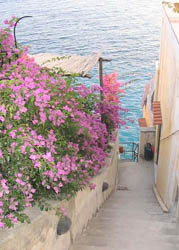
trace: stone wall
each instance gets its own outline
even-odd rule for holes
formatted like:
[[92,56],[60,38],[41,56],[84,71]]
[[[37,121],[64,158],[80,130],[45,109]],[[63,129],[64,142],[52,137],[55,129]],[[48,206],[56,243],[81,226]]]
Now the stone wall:
[[151,127],[143,127],[145,128],[140,128],[140,137],[139,156],[140,158],[144,158],[144,148],[146,143],[150,143],[153,146],[155,146],[155,128]]
[[[112,149],[110,155],[106,160],[106,165],[100,172],[97,176],[93,178],[93,183],[97,185],[95,190],[90,190],[88,187],[83,190],[78,192],[76,196],[68,201],[65,200],[61,202],[51,202],[52,206],[55,207],[60,206],[58,207],[64,206],[67,210],[68,216],[71,220],[72,223],[69,231],[61,235],[57,235],[57,225],[60,219],[52,211],[48,212],[42,212],[36,207],[31,208],[26,210],[26,212],[29,216],[31,220],[31,224],[17,224],[14,228],[10,229],[0,230],[0,250],[68,250],[70,246],[76,238],[77,236],[81,234],[83,230],[87,225],[88,221],[93,217],[103,203],[109,196],[114,189],[117,183],[117,172],[118,150],[118,136],[116,133],[116,142],[112,145]],[[108,183],[108,189],[102,192],[103,183]]]

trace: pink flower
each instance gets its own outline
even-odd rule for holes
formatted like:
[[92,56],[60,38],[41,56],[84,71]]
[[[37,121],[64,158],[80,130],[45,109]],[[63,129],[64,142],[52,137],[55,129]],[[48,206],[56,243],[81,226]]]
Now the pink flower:
[[61,181],[58,186],[61,187],[63,187],[63,183]]
[[60,209],[63,216],[67,216],[67,213],[66,208],[62,207]]
[[21,113],[23,113],[27,112],[27,108],[25,107],[21,107],[20,110]]
[[9,123],[6,127],[7,129],[11,129],[12,127],[11,123],[10,125]]
[[8,25],[8,23],[9,23],[7,19],[4,21],[5,26],[6,25]]
[[16,183],[20,184],[21,182],[22,181],[18,178],[16,178]]
[[43,185],[41,186],[44,186],[46,182],[43,180],[41,184]]
[[3,154],[1,150],[0,151],[0,158],[3,158]]
[[15,48],[14,51],[17,55],[19,53],[19,49]]
[[56,193],[58,193],[59,192],[58,187],[54,186],[56,187],[53,188]]
[[1,200],[0,202],[0,207],[4,206],[3,205],[3,202]]
[[33,154],[32,155],[31,154],[29,158],[32,160],[36,160],[37,156]]
[[0,111],[4,114],[6,114],[6,110],[3,104],[1,107],[0,105]]
[[9,208],[11,210],[16,211],[17,209],[15,205],[10,205]]
[[96,188],[96,184],[92,183],[90,183],[90,186],[89,186],[91,190],[95,189]]
[[53,156],[52,158],[51,152],[47,152],[43,157],[45,157],[43,158],[50,162],[54,161]]
[[25,205],[25,207],[28,207],[26,208],[31,207],[31,204],[27,201]]
[[67,107],[69,106],[64,106],[63,109],[69,112],[71,111],[71,108]]
[[5,118],[2,116],[0,116],[0,121],[3,122],[5,121]]
[[13,130],[9,133],[12,139],[14,139],[16,135],[16,131],[14,130]]
[[38,120],[32,120],[32,122],[34,125],[38,123]]
[[43,124],[45,122],[47,118],[46,117],[45,113],[43,112],[38,113],[40,114],[40,119],[42,122]]
[[41,163],[37,161],[36,161],[34,165],[34,168],[39,168],[41,165]]
[[10,25],[10,27],[13,27],[14,26],[14,22],[11,22]]
[[18,222],[18,221],[16,217],[12,217],[14,218],[11,218],[11,220],[14,224]]
[[4,223],[0,221],[0,228],[4,228],[5,226],[5,224]]
[[7,187],[5,190],[6,195],[7,194],[9,194],[9,191]]
[[26,146],[24,145],[20,147],[21,152],[22,154],[26,154]]
[[36,191],[37,190],[32,188],[31,191],[31,193],[35,193]]

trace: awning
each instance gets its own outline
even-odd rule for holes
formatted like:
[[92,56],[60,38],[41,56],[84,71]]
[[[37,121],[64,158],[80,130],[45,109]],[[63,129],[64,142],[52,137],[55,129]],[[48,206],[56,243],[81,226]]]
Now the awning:
[[58,70],[61,69],[62,71],[62,75],[66,75],[66,76],[74,74],[78,76],[85,77],[91,77],[88,73],[95,65],[99,60],[100,58],[100,53],[98,53],[86,56],[74,55],[69,55],[65,56],[56,54],[46,53],[41,53],[39,54],[31,55],[35,60],[35,62],[41,66],[46,67],[50,69]]

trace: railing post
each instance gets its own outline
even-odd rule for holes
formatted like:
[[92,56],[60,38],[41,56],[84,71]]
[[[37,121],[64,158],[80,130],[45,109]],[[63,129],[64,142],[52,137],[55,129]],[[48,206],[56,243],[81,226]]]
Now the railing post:
[[123,143],[119,145],[127,145],[127,151],[125,148],[124,153],[124,159],[126,159],[131,160],[135,162],[138,162],[138,152],[139,144],[134,142],[125,142],[127,143]]
[[99,77],[101,90],[100,91],[100,96],[102,102],[104,99],[103,86],[104,88],[103,81],[103,60],[100,56],[99,61]]

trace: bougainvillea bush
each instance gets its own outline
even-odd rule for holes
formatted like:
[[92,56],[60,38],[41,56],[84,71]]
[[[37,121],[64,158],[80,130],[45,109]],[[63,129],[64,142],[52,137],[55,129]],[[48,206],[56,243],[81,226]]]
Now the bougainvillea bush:
[[87,185],[94,189],[91,180],[105,164],[105,159],[107,155],[107,147],[113,131],[119,126],[119,103],[116,97],[120,86],[113,75],[104,79],[104,100],[100,101],[100,88],[96,86],[89,88],[82,85],[73,84],[73,79],[69,78],[63,79],[60,74],[54,72],[50,72],[36,64],[33,59],[28,56],[26,48],[17,49],[14,45],[14,40],[10,30],[17,18],[13,17],[11,21],[4,21],[8,28],[0,29],[0,52],[5,51],[6,53],[1,53],[0,62],[3,57],[3,63],[0,67],[0,179],[0,227],[10,227],[19,221],[23,222],[29,218],[22,211],[38,202],[41,209],[49,207],[43,203],[43,198],[69,198],[82,188]]

